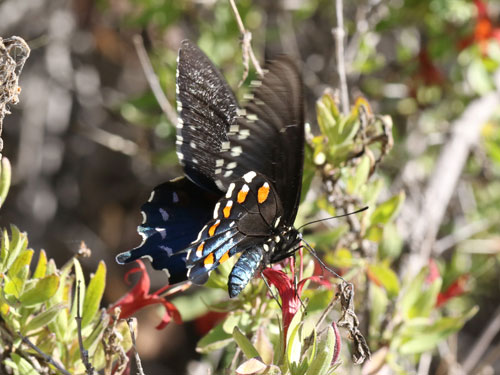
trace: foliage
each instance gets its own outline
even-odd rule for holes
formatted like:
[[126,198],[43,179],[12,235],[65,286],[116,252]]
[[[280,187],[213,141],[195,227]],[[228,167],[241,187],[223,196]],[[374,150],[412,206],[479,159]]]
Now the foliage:
[[[48,258],[44,249],[38,252],[38,262],[32,262],[35,251],[29,248],[27,235],[11,224],[10,230],[2,229],[0,257],[0,280],[2,292],[0,296],[0,325],[1,329],[0,344],[3,348],[2,373],[8,372],[16,375],[35,374],[47,371],[55,371],[54,362],[70,373],[84,373],[84,365],[80,356],[77,318],[80,317],[83,347],[88,351],[92,366],[97,369],[101,369],[118,360],[118,355],[107,356],[110,349],[110,337],[104,338],[105,329],[113,325],[108,314],[99,308],[104,291],[106,276],[106,267],[104,262],[100,262],[93,276],[87,286],[79,259],[87,250],[82,243],[82,252],[75,256],[59,269],[54,260]],[[127,324],[123,321],[114,327],[114,340],[119,340],[123,352],[131,347]],[[10,164],[4,156],[0,173],[0,190],[4,200],[10,184]],[[33,346],[37,347],[47,357],[36,351]]]

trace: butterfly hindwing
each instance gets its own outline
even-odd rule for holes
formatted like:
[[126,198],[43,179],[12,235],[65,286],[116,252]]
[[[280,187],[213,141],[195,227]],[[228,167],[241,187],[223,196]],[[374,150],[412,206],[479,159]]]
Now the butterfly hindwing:
[[188,249],[187,265],[189,269],[188,275],[189,279],[197,283],[204,283],[208,277],[209,272],[235,254],[242,252],[244,258],[248,249],[263,243],[272,234],[274,222],[281,214],[281,208],[269,181],[263,176],[251,170],[241,178],[230,184],[225,196],[216,203],[213,214],[213,218],[200,232],[197,239],[192,243]]
[[179,178],[160,185],[154,189],[148,201],[141,208],[143,216],[143,222],[138,228],[138,232],[143,238],[142,244],[130,251],[119,254],[117,258],[118,263],[128,263],[140,258],[149,258],[155,269],[168,271],[169,277],[169,283],[176,283],[187,279],[187,271],[185,262],[186,254],[181,252],[194,240],[203,226],[210,218],[213,206],[218,197],[203,190],[185,178]]
[[186,177],[168,182],[155,188],[151,198],[142,208],[145,221],[137,228],[144,240],[140,246],[117,257],[118,263],[126,263],[142,257],[150,258],[154,268],[167,270],[171,284],[188,279],[197,284],[204,283],[213,269],[235,255],[239,257],[229,276],[228,287],[231,298],[238,295],[259,268],[294,253],[300,240],[300,235],[293,227],[300,197],[304,150],[304,116],[301,78],[295,65],[289,58],[281,57],[266,66],[267,70],[263,78],[252,83],[252,89],[244,106],[239,108],[234,95],[223,77],[204,53],[189,41],[183,41],[178,56],[177,81],[177,107],[179,115],[176,144],[178,156]]
[[186,176],[201,187],[217,192],[214,180],[217,159],[223,143],[227,141],[227,133],[236,116],[237,102],[232,91],[221,74],[203,52],[186,39],[181,45],[178,56],[177,79],[177,108],[178,112],[177,137],[176,143],[179,160],[184,169]]

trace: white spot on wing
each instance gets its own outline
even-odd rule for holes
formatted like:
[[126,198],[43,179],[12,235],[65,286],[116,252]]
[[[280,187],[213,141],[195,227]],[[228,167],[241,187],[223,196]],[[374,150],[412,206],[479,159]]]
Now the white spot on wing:
[[257,115],[253,114],[248,114],[246,117],[248,121],[254,122],[258,120],[258,119]]
[[220,202],[217,202],[214,209],[213,214],[213,219],[217,219],[218,215],[218,213],[220,206]]
[[222,167],[224,163],[224,160],[223,159],[219,159],[217,160],[216,161],[216,167]]
[[232,196],[235,186],[234,182],[233,184],[232,182],[229,186],[227,191],[225,197],[229,199]]
[[181,152],[177,152],[177,155],[179,160],[183,160],[184,158],[183,154]]
[[256,174],[256,172],[252,171],[248,172],[243,176],[243,178],[248,184],[252,182],[253,178],[255,178]]
[[243,129],[239,131],[238,135],[238,139],[241,140],[247,139],[250,135],[250,130],[248,129]]
[[224,175],[224,177],[230,177],[232,175],[233,171],[231,170],[227,171],[226,171]]
[[162,271],[164,271],[166,273],[167,277],[168,281],[169,280],[171,276],[170,273],[167,268],[163,268]]
[[147,219],[147,216],[145,212],[143,211],[141,211],[142,219],[142,220],[141,224],[145,224]]
[[240,154],[241,156],[242,150],[241,146],[236,146],[231,149],[231,156],[236,157],[238,157]]
[[230,147],[230,142],[228,141],[224,141],[223,143],[222,141],[221,147],[221,151],[227,151]]
[[279,217],[275,220],[274,227],[277,228],[280,222],[281,217]]
[[176,192],[173,192],[173,197],[172,195],[173,201],[173,203],[177,203],[179,202],[179,198]]
[[165,228],[157,227],[154,229],[161,235],[162,239],[165,239],[166,237],[166,230]]
[[239,130],[239,126],[237,125],[231,125],[229,131],[229,132],[234,133],[238,132]]
[[169,215],[167,211],[165,209],[161,208],[160,207],[159,211],[162,217],[163,221],[167,221],[169,219]]
[[155,193],[154,189],[151,193],[149,199],[148,197],[148,202],[152,202],[154,198]]
[[140,258],[144,259],[148,259],[151,264],[153,262],[153,258],[149,255],[144,255]]
[[193,141],[192,140],[189,144],[192,149],[196,149],[197,147],[196,143]]
[[230,163],[225,167],[230,170],[236,168],[237,164],[236,162],[232,162]]
[[236,112],[237,114],[237,116],[246,116],[246,112],[247,113],[245,109],[238,108]]
[[167,252],[167,254],[170,258],[173,254],[173,252],[172,248],[168,247],[169,246],[160,245],[159,248],[160,248],[166,252]]
[[264,244],[263,247],[266,252],[269,252],[270,249],[268,245],[266,244]]

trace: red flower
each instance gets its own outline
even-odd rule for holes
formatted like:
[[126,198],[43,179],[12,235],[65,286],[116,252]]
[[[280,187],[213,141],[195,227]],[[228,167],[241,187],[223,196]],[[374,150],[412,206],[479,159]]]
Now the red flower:
[[474,0],[474,3],[477,9],[477,14],[478,16],[473,35],[471,35],[459,41],[459,45],[458,46],[460,50],[464,49],[473,44],[478,44],[484,56],[486,52],[487,46],[487,42],[491,39],[495,39],[500,43],[500,28],[494,27],[492,22],[487,12],[487,8],[486,3],[481,0]]
[[301,280],[297,285],[297,290],[294,286],[294,280],[288,276],[285,272],[271,268],[266,268],[263,272],[264,276],[277,288],[281,299],[284,337],[286,337],[288,328],[291,322],[301,305],[300,296],[306,281],[311,280],[317,283],[329,286],[331,286],[329,282],[318,276],[312,276]]
[[433,258],[429,259],[429,273],[426,279],[426,283],[428,284],[432,284],[434,281],[440,277],[440,273],[437,265]]
[[[112,311],[117,307],[121,307],[120,319],[125,319],[131,316],[137,311],[146,306],[156,304],[162,304],[165,308],[165,313],[161,322],[156,328],[161,330],[169,323],[172,318],[177,324],[181,324],[182,320],[179,312],[175,306],[160,295],[172,287],[172,285],[168,285],[149,295],[150,283],[150,279],[146,269],[142,261],[137,260],[138,267],[132,269],[125,274],[125,282],[130,283],[128,279],[131,274],[141,272],[141,277],[137,284],[124,296],[107,310]],[[171,295],[187,288],[189,284],[185,284],[180,287],[174,288],[165,295]]]
[[460,275],[444,292],[440,292],[437,297],[436,307],[440,307],[452,298],[461,295],[465,293],[465,286],[468,279],[470,275]]

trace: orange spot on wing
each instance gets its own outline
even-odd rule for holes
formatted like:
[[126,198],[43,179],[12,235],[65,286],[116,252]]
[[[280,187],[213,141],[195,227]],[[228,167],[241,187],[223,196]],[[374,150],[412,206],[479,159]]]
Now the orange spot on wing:
[[231,208],[233,207],[229,206],[226,206],[223,210],[224,217],[227,218],[230,216]]
[[205,242],[203,242],[197,247],[196,254],[199,258],[202,254],[202,253],[204,246]]
[[247,196],[248,192],[249,191],[245,191],[241,190],[238,192],[237,201],[240,204],[244,202]]
[[204,259],[204,264],[205,266],[209,266],[214,264],[214,255],[215,254],[211,253]]
[[220,259],[219,263],[222,263],[228,260],[229,258],[229,251],[225,253],[224,253]]
[[270,189],[268,185],[266,184],[259,188],[258,193],[258,203],[263,203],[268,197]]
[[213,236],[215,233],[216,229],[220,223],[220,221],[218,221],[210,227],[208,231],[209,236]]

